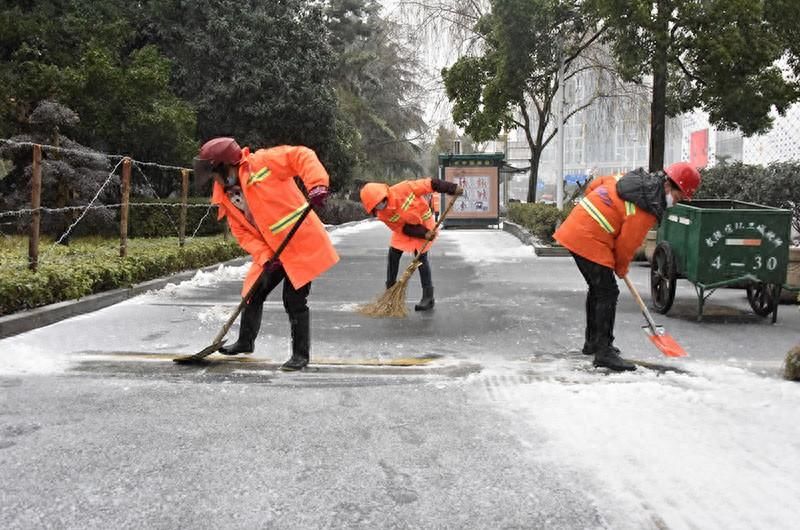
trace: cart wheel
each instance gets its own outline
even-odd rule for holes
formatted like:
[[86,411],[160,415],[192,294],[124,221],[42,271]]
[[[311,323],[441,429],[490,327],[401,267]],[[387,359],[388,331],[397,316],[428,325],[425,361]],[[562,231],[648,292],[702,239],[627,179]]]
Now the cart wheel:
[[775,308],[777,301],[774,293],[776,292],[774,284],[759,283],[747,285],[747,297],[751,307],[756,314],[760,316],[765,317],[772,313]]
[[656,246],[652,259],[650,279],[652,305],[659,313],[666,314],[673,304],[675,295],[677,276],[675,260],[673,252],[668,242],[663,241]]

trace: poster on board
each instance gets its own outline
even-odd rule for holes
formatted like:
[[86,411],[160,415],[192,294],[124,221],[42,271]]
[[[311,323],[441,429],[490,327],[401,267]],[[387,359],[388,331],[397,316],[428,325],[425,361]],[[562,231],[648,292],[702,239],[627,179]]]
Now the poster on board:
[[481,167],[445,167],[445,180],[456,183],[464,189],[464,194],[457,198],[449,217],[453,219],[489,219],[498,217],[498,167],[485,166]]

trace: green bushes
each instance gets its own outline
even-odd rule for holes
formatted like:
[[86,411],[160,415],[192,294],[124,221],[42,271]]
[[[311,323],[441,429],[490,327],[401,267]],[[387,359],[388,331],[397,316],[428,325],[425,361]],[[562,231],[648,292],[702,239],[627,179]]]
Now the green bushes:
[[111,289],[124,287],[187,269],[194,269],[235,258],[244,254],[234,239],[224,241],[221,237],[201,238],[193,239],[180,249],[176,238],[130,240],[128,244],[128,257],[123,259],[118,256],[118,240],[92,238],[75,240],[68,246],[42,246],[46,258],[35,273],[25,269],[27,239],[14,237],[0,240],[0,257],[4,266],[0,271],[0,315],[66,300],[78,298]]
[[[180,199],[159,200],[143,198],[135,198],[131,202],[140,204],[130,205],[128,231],[130,237],[158,238],[163,237],[178,237],[178,232],[180,209]],[[222,234],[225,224],[217,221],[217,208],[213,206],[209,212],[210,203],[208,197],[198,197],[188,199],[187,218],[186,225],[187,237],[191,236],[197,228],[197,236],[206,236]]]
[[335,225],[366,219],[368,216],[360,202],[347,199],[332,198],[327,201],[325,208],[319,214],[321,221],[326,224]]
[[540,203],[513,203],[509,205],[508,213],[511,220],[525,228],[541,241],[547,243],[553,243],[552,236],[559,222],[566,218],[570,210],[565,206],[564,211],[559,211],[555,205]]
[[793,211],[792,224],[795,230],[800,231],[800,162],[786,162],[774,163],[767,166],[746,165],[738,162],[731,164],[722,164],[702,171],[702,183],[694,198],[699,199],[709,199],[726,198],[788,209]]

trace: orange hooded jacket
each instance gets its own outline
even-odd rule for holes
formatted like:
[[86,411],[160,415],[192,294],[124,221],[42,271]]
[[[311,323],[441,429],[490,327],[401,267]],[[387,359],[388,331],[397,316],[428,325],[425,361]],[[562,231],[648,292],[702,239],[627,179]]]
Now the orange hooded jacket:
[[[294,175],[299,175],[308,190],[320,185],[329,186],[329,176],[313,151],[303,146],[279,146],[250,153],[249,147],[242,149],[242,160],[239,167],[239,184],[256,225],[250,223],[239,209],[231,203],[219,182],[214,183],[211,202],[219,206],[218,219],[227,218],[232,233],[242,248],[252,256],[253,261],[245,279],[242,291],[243,297],[260,275],[264,264],[270,259],[308,203],[293,179]],[[289,280],[295,288],[299,288],[313,280],[337,263],[339,258],[323,225],[313,210],[303,222],[279,258],[283,265]]]
[[433,213],[424,196],[433,192],[431,178],[415,180],[407,180],[391,186],[384,184],[385,188],[381,193],[387,198],[387,206],[382,210],[377,211],[377,217],[392,230],[391,246],[405,252],[420,252],[427,242],[424,238],[411,237],[403,233],[403,228],[406,224],[421,225],[430,230],[434,228],[435,224]]
[[621,277],[626,275],[636,250],[641,244],[647,233],[656,223],[656,216],[619,197],[616,187],[619,177],[607,176],[594,179],[586,189],[584,197],[572,210],[568,217],[555,232],[553,237],[563,246],[586,259],[615,270],[616,274]]

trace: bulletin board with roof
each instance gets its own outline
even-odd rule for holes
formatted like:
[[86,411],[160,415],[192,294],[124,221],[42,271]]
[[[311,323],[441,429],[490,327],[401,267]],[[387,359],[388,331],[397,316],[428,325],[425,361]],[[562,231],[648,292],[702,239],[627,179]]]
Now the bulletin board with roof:
[[[504,153],[479,153],[464,155],[439,155],[439,178],[456,183],[464,189],[464,194],[457,198],[453,208],[444,222],[444,227],[485,227],[499,224],[500,209],[499,200],[499,171],[504,162]],[[442,206],[450,197],[442,197]]]

